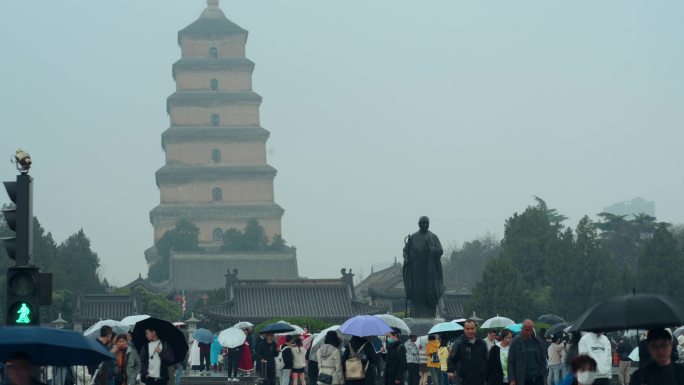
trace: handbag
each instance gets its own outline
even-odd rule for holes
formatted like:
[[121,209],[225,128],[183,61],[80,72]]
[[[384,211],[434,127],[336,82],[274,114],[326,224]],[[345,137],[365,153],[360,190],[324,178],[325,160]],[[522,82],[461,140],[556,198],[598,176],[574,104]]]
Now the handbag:
[[[345,364],[345,376],[346,380],[361,380],[365,379],[366,371],[368,367],[368,361],[364,367],[362,360],[358,357],[358,353],[354,351],[350,343],[349,347],[350,353],[350,358],[348,358]],[[360,347],[359,352],[363,351],[364,346],[365,348],[366,342]]]
[[326,384],[332,384],[333,380],[333,376],[329,374],[323,373],[319,373],[318,376],[318,382]]

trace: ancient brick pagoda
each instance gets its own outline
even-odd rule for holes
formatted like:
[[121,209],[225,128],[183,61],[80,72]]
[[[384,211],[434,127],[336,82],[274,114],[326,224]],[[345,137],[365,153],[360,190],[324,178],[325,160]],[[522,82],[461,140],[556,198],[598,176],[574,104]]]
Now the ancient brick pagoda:
[[[252,90],[252,74],[255,64],[245,57],[245,49],[248,32],[227,19],[218,5],[218,0],[207,0],[207,6],[198,19],[177,33],[182,57],[173,66],[172,74],[176,84],[176,91],[167,99],[167,110],[170,117],[170,126],[162,135],[162,144],[167,163],[156,172],[156,181],[160,191],[160,204],[150,212],[155,242],[176,225],[177,219],[186,218],[198,226],[200,243],[207,252],[190,254],[174,253],[171,260],[171,286],[176,289],[216,289],[200,285],[196,282],[214,282],[222,287],[223,276],[228,268],[237,268],[245,272],[262,270],[249,267],[252,259],[261,266],[271,263],[280,269],[267,269],[256,278],[266,279],[287,276],[298,278],[295,251],[241,253],[237,256],[219,251],[224,232],[231,228],[243,229],[248,220],[257,219],[270,239],[281,233],[281,221],[284,211],[274,200],[273,181],[277,171],[267,163],[265,145],[270,133],[260,126],[259,109],[262,98]],[[146,252],[147,263],[154,264],[157,260],[156,249],[152,248]],[[213,271],[217,277],[208,277]]]

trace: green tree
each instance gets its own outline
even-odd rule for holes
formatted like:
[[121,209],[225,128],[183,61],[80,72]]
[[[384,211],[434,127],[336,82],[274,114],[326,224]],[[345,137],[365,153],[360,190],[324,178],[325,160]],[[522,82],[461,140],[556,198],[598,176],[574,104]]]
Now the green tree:
[[681,252],[673,235],[668,229],[666,224],[660,224],[655,231],[652,238],[647,243],[644,252],[638,259],[638,291],[666,295],[676,299],[681,295],[679,282],[684,274],[684,257]]
[[617,215],[603,212],[598,215],[601,219],[597,226],[601,232],[600,235],[604,246],[620,266],[625,265],[633,272],[636,267],[638,258],[644,251],[647,242],[652,237],[655,230],[658,225],[655,218],[645,214],[634,215],[632,219],[628,219],[626,215]]
[[86,293],[100,293],[104,291],[104,288],[98,274],[98,270],[100,266],[100,261],[98,255],[92,251],[90,241],[82,229],[76,233],[67,238],[63,243],[58,246],[55,260],[57,265],[62,267],[53,272],[54,276],[55,286],[63,289],[67,289],[73,293],[81,292]]
[[255,219],[247,221],[244,231],[234,228],[226,230],[223,237],[223,243],[222,250],[235,252],[272,251],[284,251],[289,248],[280,234],[276,234],[270,243],[263,226]]
[[461,247],[451,251],[448,258],[444,262],[444,272],[445,282],[447,286],[461,285],[472,287],[481,279],[482,273],[486,262],[490,259],[497,257],[501,250],[500,243],[493,235],[488,234],[474,240],[464,243]]
[[167,231],[155,244],[159,259],[155,264],[151,265],[148,274],[150,280],[156,282],[160,282],[169,279],[170,261],[170,254],[172,250],[181,252],[186,251],[195,251],[200,250],[199,246],[199,229],[195,224],[184,218],[180,218],[173,229]]
[[41,322],[47,323],[57,319],[60,313],[63,319],[70,320],[72,319],[72,313],[75,303],[74,304],[75,299],[73,293],[69,290],[64,289],[53,291],[52,305],[44,309],[41,313]]
[[604,249],[598,234],[596,225],[585,215],[580,221],[573,236],[572,230],[568,229],[562,234],[557,253],[556,261],[553,267],[553,279],[551,279],[551,297],[555,312],[569,319],[576,318],[595,303],[609,298],[616,294],[618,281],[614,263],[609,253]]
[[529,206],[521,215],[516,213],[505,222],[504,237],[501,244],[502,249],[500,255],[520,272],[526,285],[531,289],[540,289],[548,284],[546,271],[549,264],[554,262],[554,258],[550,251],[554,249],[554,243],[558,240],[559,225],[554,225],[549,221],[548,210],[545,205]]
[[466,314],[470,314],[475,311],[482,315],[491,316],[498,314],[517,319],[529,317],[529,306],[531,299],[522,275],[508,260],[501,258],[493,258],[486,262],[481,281],[476,284],[472,292],[472,297],[466,307]]

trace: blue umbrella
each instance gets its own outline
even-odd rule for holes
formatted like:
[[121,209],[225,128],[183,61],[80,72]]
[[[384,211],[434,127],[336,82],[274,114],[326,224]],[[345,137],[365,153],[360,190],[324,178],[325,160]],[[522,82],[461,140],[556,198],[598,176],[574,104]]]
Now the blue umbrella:
[[291,332],[295,330],[295,328],[288,324],[283,322],[277,322],[279,323],[275,323],[267,325],[267,326],[260,330],[260,333],[274,334]]
[[511,330],[514,333],[520,333],[522,330],[523,324],[521,323],[517,324],[510,325],[505,327],[505,329]]
[[372,336],[377,336],[384,335],[392,330],[383,320],[377,317],[366,315],[360,315],[349,319],[338,329],[344,334],[361,337]]
[[432,334],[445,333],[459,331],[463,330],[463,327],[457,323],[451,322],[443,322],[435,325],[429,330],[428,335]]
[[212,343],[214,339],[214,335],[210,330],[202,328],[196,330],[193,334],[193,338],[199,342],[201,343],[210,344]]
[[42,366],[49,366],[96,365],[105,360],[114,359],[109,351],[100,344],[76,332],[59,329],[42,327],[8,327],[0,329],[0,361],[5,361],[11,358],[19,351],[29,356],[32,364]]

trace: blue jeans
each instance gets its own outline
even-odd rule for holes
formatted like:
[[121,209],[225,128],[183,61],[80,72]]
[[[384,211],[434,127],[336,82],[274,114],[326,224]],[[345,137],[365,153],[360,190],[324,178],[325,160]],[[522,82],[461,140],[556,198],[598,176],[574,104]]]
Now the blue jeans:
[[448,385],[450,384],[448,376],[448,372],[442,371],[440,371],[440,385]]
[[549,365],[548,368],[549,369],[548,374],[548,378],[547,380],[549,385],[555,385],[559,384],[562,379],[562,371],[563,367],[562,363],[557,365]]

